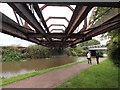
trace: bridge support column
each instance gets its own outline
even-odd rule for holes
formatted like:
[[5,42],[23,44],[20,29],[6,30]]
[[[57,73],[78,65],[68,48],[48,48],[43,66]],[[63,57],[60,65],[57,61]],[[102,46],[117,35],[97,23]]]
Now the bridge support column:
[[91,52],[91,56],[96,56],[96,50],[90,50]]

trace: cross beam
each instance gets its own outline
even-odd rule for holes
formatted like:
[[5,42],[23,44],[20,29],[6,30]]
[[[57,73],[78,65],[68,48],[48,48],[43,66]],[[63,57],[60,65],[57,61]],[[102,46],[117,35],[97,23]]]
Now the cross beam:
[[50,19],[65,19],[69,24],[69,20],[65,17],[49,17],[44,21],[46,22]]

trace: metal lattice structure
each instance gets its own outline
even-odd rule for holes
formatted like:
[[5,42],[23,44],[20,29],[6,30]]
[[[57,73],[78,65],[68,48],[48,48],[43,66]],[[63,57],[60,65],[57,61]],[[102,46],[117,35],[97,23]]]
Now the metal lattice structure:
[[[8,17],[3,14],[2,15],[3,19],[2,20],[2,32],[19,38],[33,42],[37,44],[42,45],[48,47],[65,48],[71,46],[73,46],[77,44],[85,41],[90,40],[95,36],[106,32],[120,27],[120,9],[119,5],[115,4],[99,3],[66,3],[68,2],[64,3],[57,2],[56,4],[55,2],[49,3],[45,2],[41,3],[44,4],[40,9],[39,6],[40,2],[34,3],[30,2],[32,3],[8,3],[9,6],[13,9],[18,23],[15,22]],[[54,6],[65,7],[69,8],[72,12],[73,13],[71,19],[69,20],[68,21],[67,17],[57,17],[51,16],[49,17],[45,20],[43,15],[42,12],[47,6]],[[88,13],[92,10],[93,7],[92,16],[94,12],[96,6],[107,7],[116,7],[114,10],[107,15],[104,15],[107,12],[107,11],[101,14],[98,18],[102,16],[103,14],[104,16],[97,22],[94,25],[94,23],[97,18],[93,21],[91,23],[91,18],[87,24],[87,17]],[[47,27],[47,22],[51,19],[65,19],[68,24],[68,26],[67,26],[63,24],[54,24],[54,23],[48,26]],[[79,32],[75,33],[76,28],[79,26],[82,21],[84,21],[84,25],[83,27]],[[63,29],[52,29],[50,32],[50,28],[54,26],[59,26],[65,28]],[[35,12],[40,20],[41,21],[38,21],[34,14]],[[17,14],[20,16],[20,20],[19,21],[17,17],[16,13]],[[25,24],[24,25],[21,19],[21,18],[25,20]],[[71,5],[76,5],[75,9],[72,8]],[[58,31],[58,33],[53,33],[53,31]],[[20,22],[22,22],[22,25],[20,25]],[[31,25],[32,27],[32,28],[30,27]]]

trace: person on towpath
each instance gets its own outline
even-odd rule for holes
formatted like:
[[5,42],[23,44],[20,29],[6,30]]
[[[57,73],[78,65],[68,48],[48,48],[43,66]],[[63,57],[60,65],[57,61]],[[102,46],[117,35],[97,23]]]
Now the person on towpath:
[[90,50],[87,54],[88,64],[90,64],[88,63],[92,64],[91,59],[91,54]]
[[96,59],[98,65],[99,63],[99,53],[100,52],[96,51]]

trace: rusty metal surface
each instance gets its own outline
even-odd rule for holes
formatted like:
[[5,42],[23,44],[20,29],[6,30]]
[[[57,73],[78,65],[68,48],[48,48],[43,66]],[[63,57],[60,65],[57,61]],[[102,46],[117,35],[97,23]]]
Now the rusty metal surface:
[[[25,21],[25,25],[21,24],[24,26],[20,26],[18,19],[19,18],[16,18],[18,22],[18,23],[15,22],[8,17],[3,14],[3,21],[2,19],[3,28],[2,26],[3,33],[11,35],[15,37],[16,37],[33,42],[44,46],[54,48],[52,47],[59,48],[65,48],[71,46],[73,46],[77,44],[85,41],[90,40],[95,36],[117,28],[120,28],[120,9],[115,9],[113,12],[117,12],[115,13],[110,12],[109,14],[110,14],[108,18],[105,14],[104,18],[103,16],[100,21],[95,24],[94,23],[91,27],[90,24],[91,18],[88,23],[87,25],[87,16],[93,6],[94,8],[92,14],[92,16],[96,5],[99,6],[97,3],[94,3],[90,5],[86,4],[86,6],[84,6],[85,3],[82,5],[74,3],[72,3],[76,5],[76,7],[74,10],[71,6],[70,3],[44,3],[44,4],[40,9],[38,4],[41,4],[38,2],[36,3],[8,3],[13,9],[16,12],[15,14],[16,16],[16,13],[20,16],[20,20],[24,19]],[[71,18],[70,21],[66,18],[68,17],[59,17],[51,16],[44,20],[44,17],[41,12],[42,12],[43,9],[47,7],[48,6],[53,6],[68,7],[73,13]],[[47,21],[51,19],[64,19],[68,22],[68,26],[67,27],[63,24],[52,24],[48,26],[46,25]],[[79,32],[75,33],[76,29],[80,24],[84,19],[84,25],[83,27]],[[50,32],[49,29],[53,26],[61,26],[65,28],[65,30],[59,28],[55,29],[52,29]],[[35,14],[35,11],[40,21],[40,23],[37,19],[34,14]],[[34,29],[33,31],[28,25],[28,24],[32,26]],[[111,6],[113,5],[102,4],[105,6]],[[55,33],[51,31],[56,31],[56,33]],[[101,3],[100,6],[102,6],[102,5]],[[104,13],[103,11],[103,13],[102,16]],[[99,17],[101,17],[100,15]],[[102,20],[103,19],[105,20]],[[61,31],[63,32],[60,32]]]
[[70,5],[64,4],[46,4],[40,8],[40,12],[41,11],[44,9],[48,6],[58,6],[61,7],[59,6],[68,7],[73,13],[74,10]]
[[45,32],[40,24],[32,13],[29,9],[26,4],[16,3],[9,3],[9,4],[13,9],[14,10],[24,19],[33,27],[37,30],[36,31],[40,32],[41,33],[45,33]]
[[65,19],[69,24],[69,20],[65,17],[49,17],[44,21],[46,22],[51,19]]
[[[47,36],[45,37],[52,38],[65,38],[67,35],[64,33],[47,33],[43,35]],[[84,38],[85,35],[83,34],[73,34],[68,38]],[[29,33],[26,35],[30,37],[34,37],[39,38],[37,37],[41,38],[43,36],[40,34],[33,33]]]
[[52,24],[47,28],[49,28],[53,26],[61,26],[65,27],[66,30],[66,26],[63,24]]
[[88,0],[88,2],[80,2],[82,1],[78,2],[59,2],[61,1],[57,2],[51,2],[48,0],[48,3],[47,1],[45,2],[37,2],[40,4],[61,4],[74,5],[87,6],[92,6],[105,7],[109,7],[120,8],[119,1],[117,2],[95,2],[97,1],[89,2],[90,1]]
[[38,16],[41,20],[47,32],[49,33],[49,30],[47,26],[43,16],[39,8],[38,4],[33,4],[33,6]]
[[62,31],[64,34],[64,30],[62,29],[53,29],[49,32],[51,33],[53,31]]

